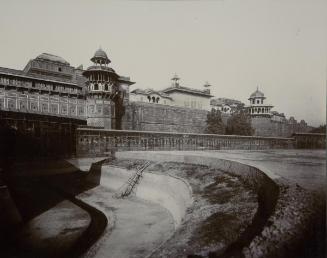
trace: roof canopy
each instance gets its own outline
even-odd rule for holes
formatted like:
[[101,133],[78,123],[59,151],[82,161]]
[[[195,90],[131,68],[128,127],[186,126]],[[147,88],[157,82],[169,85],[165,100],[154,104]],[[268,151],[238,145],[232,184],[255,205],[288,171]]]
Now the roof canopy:
[[53,62],[61,63],[66,65],[70,65],[66,60],[61,57],[47,53],[43,53],[36,57],[38,58],[35,59],[40,59]]
[[91,59],[92,62],[96,63],[100,63],[109,64],[111,62],[107,55],[105,51],[100,48],[95,52],[95,53],[93,57]]
[[263,92],[262,94],[262,92],[258,90],[258,87],[257,90],[251,94],[249,100],[252,99],[257,98],[261,98],[265,99],[264,94]]

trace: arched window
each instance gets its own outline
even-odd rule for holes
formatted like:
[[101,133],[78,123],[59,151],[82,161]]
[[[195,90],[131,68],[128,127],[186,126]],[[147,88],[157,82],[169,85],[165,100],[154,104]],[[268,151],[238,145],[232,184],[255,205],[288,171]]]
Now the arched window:
[[155,97],[153,95],[152,100],[152,102],[155,103]]
[[151,97],[150,96],[147,97],[150,103],[151,100]]
[[159,103],[160,98],[158,96],[156,99],[156,103]]
[[98,84],[94,84],[94,90],[98,90],[99,88]]
[[108,84],[105,84],[105,91],[108,91],[109,89]]

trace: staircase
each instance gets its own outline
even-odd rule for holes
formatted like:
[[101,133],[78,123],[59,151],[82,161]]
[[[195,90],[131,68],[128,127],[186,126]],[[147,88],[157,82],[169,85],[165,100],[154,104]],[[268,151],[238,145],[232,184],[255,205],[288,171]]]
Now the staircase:
[[136,169],[136,172],[129,178],[127,182],[122,185],[114,195],[115,198],[124,198],[129,196],[133,191],[134,187],[138,184],[143,172],[151,163],[148,161]]

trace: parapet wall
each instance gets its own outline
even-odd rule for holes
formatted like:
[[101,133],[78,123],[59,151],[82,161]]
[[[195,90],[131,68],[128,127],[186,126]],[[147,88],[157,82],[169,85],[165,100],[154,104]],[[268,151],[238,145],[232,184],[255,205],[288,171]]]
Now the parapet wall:
[[76,131],[77,135],[76,144],[76,151],[78,156],[99,156],[107,153],[114,149],[115,150],[201,150],[237,149],[257,150],[266,149],[275,149],[282,148],[284,149],[293,148],[294,138],[253,137],[251,136],[235,136],[204,134],[176,133],[162,132],[115,130],[111,130],[84,128],[78,128]]

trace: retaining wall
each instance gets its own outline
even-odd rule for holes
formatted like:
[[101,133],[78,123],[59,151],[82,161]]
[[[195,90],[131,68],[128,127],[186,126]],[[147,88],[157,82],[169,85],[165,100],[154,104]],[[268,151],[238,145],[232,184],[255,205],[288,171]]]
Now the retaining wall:
[[[154,202],[166,208],[170,212],[174,219],[175,227],[177,227],[182,221],[186,213],[186,209],[192,202],[192,191],[188,183],[181,179],[167,175],[160,175],[151,173],[143,172],[141,180],[134,190],[136,196],[142,199]],[[134,170],[129,170],[112,166],[103,166],[100,184],[116,191],[122,190],[121,188],[135,172]]]
[[2,234],[8,230],[13,230],[22,222],[22,218],[12,198],[8,188],[6,185],[1,185],[1,181],[0,183],[0,228],[1,232],[0,235],[0,239],[3,237],[7,237],[2,235]]

